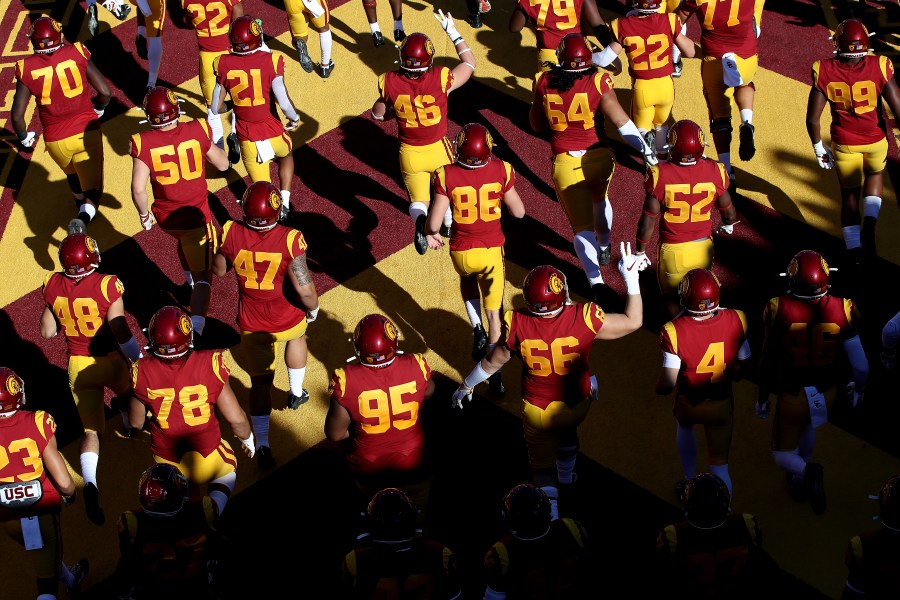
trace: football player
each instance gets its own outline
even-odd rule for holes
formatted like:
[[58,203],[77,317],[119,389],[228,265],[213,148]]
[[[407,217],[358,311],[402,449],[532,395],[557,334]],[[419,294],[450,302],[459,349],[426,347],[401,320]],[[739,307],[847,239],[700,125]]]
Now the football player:
[[719,160],[725,167],[731,181],[735,180],[731,159],[732,127],[732,98],[740,113],[739,156],[742,161],[750,161],[755,154],[755,128],[752,122],[755,91],[754,81],[758,67],[757,39],[765,0],[683,0],[677,14],[685,24],[690,16],[696,15],[701,27],[701,72],[704,94],[710,117],[710,127]]
[[729,179],[722,164],[706,157],[703,153],[706,144],[702,129],[693,121],[681,120],[669,130],[668,141],[670,160],[651,167],[645,175],[645,200],[636,235],[636,254],[639,260],[638,269],[643,270],[652,264],[645,252],[655,230],[657,221],[662,214],[657,255],[657,277],[660,289],[670,317],[674,317],[680,310],[678,288],[680,282],[687,272],[694,268],[711,269],[713,264],[713,248],[711,215],[713,201],[721,214],[721,225],[717,228],[716,233],[732,234],[736,220],[736,212],[728,191]]
[[348,552],[343,561],[342,568],[346,597],[359,598],[383,598],[386,589],[404,590],[397,596],[409,600],[456,599],[462,597],[455,554],[442,543],[422,537],[416,529],[417,508],[402,490],[395,488],[386,488],[377,492],[368,504],[366,515],[368,534],[363,536],[364,544]]
[[[100,3],[108,10],[120,21],[125,21],[131,10],[131,7],[126,0],[106,0]],[[87,0],[87,9],[88,29],[91,36],[95,36],[99,29],[99,20],[98,15],[97,0]]]
[[229,383],[230,374],[221,351],[206,350],[194,351],[191,319],[180,308],[169,306],[160,309],[152,316],[147,331],[150,353],[132,366],[132,398],[129,415],[131,427],[142,430],[149,410],[150,416],[151,451],[155,462],[176,465],[191,485],[191,497],[201,497],[200,486],[207,485],[207,495],[218,505],[224,507],[235,486],[237,459],[229,443],[222,438],[219,418],[224,419],[241,442],[242,449],[251,459],[255,451],[255,443],[250,424]]
[[[378,23],[377,15],[376,0],[363,0],[363,7],[372,35],[374,45],[376,48],[385,44],[385,40]],[[389,0],[390,5],[394,22],[394,38],[395,42],[400,43],[406,38],[402,18],[402,0]]]
[[660,345],[663,356],[663,367],[656,385],[656,394],[665,395],[676,392],[672,407],[677,422],[676,443],[685,479],[677,485],[680,494],[686,482],[697,474],[697,449],[695,425],[702,425],[706,436],[709,470],[726,483],[730,496],[733,492],[728,463],[733,428],[734,404],[732,381],[738,379],[751,354],[747,333],[747,319],[742,311],[720,307],[720,284],[714,274],[707,269],[697,268],[688,272],[677,287],[683,311],[663,326],[660,332]]
[[[217,77],[212,100],[213,113],[224,113],[226,92],[230,95],[233,105],[234,116],[237,121],[236,130],[243,163],[252,182],[271,181],[270,164],[273,160],[277,163],[282,198],[283,216],[287,216],[290,209],[290,189],[294,171],[291,140],[288,134],[299,127],[299,116],[289,96],[284,82],[285,64],[283,55],[264,49],[262,20],[245,15],[233,20],[229,34],[231,53],[215,58],[213,65]],[[280,122],[271,103],[272,94],[288,121],[285,125]]]
[[880,358],[884,368],[889,369],[893,368],[895,362],[898,343],[900,340],[900,312],[898,312],[884,326],[881,333],[882,347]]
[[[63,582],[71,594],[75,594],[88,571],[88,562],[83,559],[70,568],[61,562],[63,547],[60,512],[63,505],[68,506],[75,502],[76,485],[58,448],[55,435],[56,425],[54,418],[43,410],[31,411],[26,409],[24,382],[12,369],[0,366],[0,443],[4,460],[0,462],[0,528],[13,540],[25,549],[32,565],[39,600],[55,600],[59,591],[59,582]],[[15,563],[10,563],[10,556],[4,552],[5,567],[15,568]]]
[[627,55],[632,85],[631,119],[645,137],[648,146],[659,153],[664,151],[675,95],[673,76],[675,70],[673,52],[677,48],[684,57],[692,58],[695,53],[694,43],[682,33],[683,25],[675,14],[659,12],[665,3],[660,0],[633,0],[632,5],[636,14],[613,20],[610,24],[612,40],[596,58],[595,63],[604,68],[615,62],[623,48],[627,48]]
[[502,509],[503,519],[509,533],[491,547],[484,558],[485,600],[504,600],[508,597],[513,598],[537,597],[548,598],[577,598],[586,594],[584,577],[587,555],[587,533],[579,522],[568,518],[552,519],[550,499],[541,488],[526,483],[515,486],[505,496]]
[[772,440],[772,454],[777,465],[787,473],[792,494],[797,497],[807,494],[813,511],[817,514],[824,512],[826,505],[822,464],[810,462],[815,444],[815,429],[826,423],[836,394],[835,388],[839,381],[841,356],[845,355],[850,364],[852,379],[841,392],[854,408],[862,401],[870,367],[859,337],[859,315],[854,301],[829,295],[829,267],[824,258],[813,250],[804,250],[794,256],[788,266],[789,292],[769,301],[764,312],[765,336],[760,364],[760,384],[757,414],[762,418],[768,417],[770,393],[777,393]]
[[[485,127],[475,122],[464,126],[457,135],[455,145],[456,163],[437,168],[434,177],[435,198],[430,207],[426,230],[430,247],[437,250],[443,246],[440,231],[448,207],[452,207],[452,228],[450,234],[450,255],[455,269],[460,277],[460,291],[474,334],[472,360],[479,361],[500,338],[501,313],[505,282],[505,265],[503,251],[505,240],[501,226],[501,203],[513,217],[522,218],[525,214],[525,207],[515,188],[515,172],[510,164],[493,156],[491,135]],[[492,394],[503,394],[501,374],[497,371],[490,380]],[[482,323],[482,298],[489,327],[486,333]]]
[[766,597],[771,590],[766,587],[766,568],[773,563],[762,549],[761,531],[756,518],[751,514],[731,512],[731,499],[725,482],[712,473],[702,473],[687,481],[684,491],[685,520],[667,526],[659,533],[656,545],[660,569],[659,580],[667,582],[664,593],[679,599],[714,598],[746,599]]
[[505,365],[514,353],[522,358],[524,365],[522,376],[522,409],[525,440],[535,483],[545,491],[550,499],[554,518],[558,517],[558,485],[571,485],[579,446],[577,428],[584,419],[597,393],[596,384],[589,371],[589,356],[595,340],[619,339],[642,326],[642,304],[635,257],[623,241],[619,269],[625,279],[628,296],[624,314],[605,313],[599,305],[592,303],[572,303],[569,298],[565,274],[550,265],[538,266],[527,275],[523,286],[525,307],[505,312],[502,336],[487,356],[476,364],[453,395],[453,404],[462,409],[464,399],[471,400],[473,389]]
[[475,55],[458,32],[450,13],[444,14],[440,9],[435,16],[459,55],[461,62],[452,69],[433,66],[435,46],[425,34],[415,33],[405,38],[400,46],[400,68],[380,76],[378,82],[379,96],[371,108],[372,117],[378,121],[395,116],[400,144],[400,171],[410,199],[409,213],[415,224],[414,246],[419,254],[425,254],[428,248],[425,230],[433,174],[439,167],[452,163],[451,144],[446,137],[448,124],[448,95],[468,81],[474,72],[476,64]]
[[122,512],[117,522],[117,527],[120,555],[115,574],[120,598],[158,598],[174,596],[184,598],[210,598],[217,548],[221,548],[220,516],[224,509],[224,498],[213,499],[209,496],[193,499],[189,498],[189,483],[177,466],[160,462],[143,471],[138,482],[139,508]]
[[301,231],[278,224],[281,211],[281,197],[278,189],[269,182],[257,182],[249,185],[242,198],[243,221],[229,221],[224,225],[222,244],[213,261],[213,272],[221,277],[233,266],[238,279],[239,299],[238,324],[241,330],[241,343],[251,381],[250,398],[250,413],[256,440],[257,461],[261,469],[269,469],[275,466],[268,440],[270,414],[272,409],[271,392],[274,378],[277,342],[284,342],[284,355],[290,389],[286,406],[295,410],[308,401],[309,393],[303,387],[308,355],[306,329],[315,320],[319,311],[318,295],[307,265],[307,244]]
[[[68,354],[68,381],[84,430],[79,447],[81,472],[84,479],[85,505],[88,517],[95,524],[102,525],[105,519],[99,500],[97,474],[101,439],[106,423],[104,396],[106,387],[119,397],[118,408],[123,412],[127,409],[129,386],[129,362],[137,361],[142,353],[126,322],[123,297],[125,287],[116,276],[99,274],[100,254],[96,241],[84,233],[74,233],[66,237],[60,245],[59,254],[62,271],[48,274],[43,287],[44,308],[40,321],[40,331],[43,339],[51,339],[61,332],[65,335]],[[126,436],[133,434],[125,422]]]
[[[213,65],[218,57],[228,54],[230,46],[229,32],[230,24],[244,14],[244,7],[240,0],[181,0],[182,6],[191,16],[192,24],[196,32],[199,48],[199,77],[201,92],[208,108],[207,118],[211,131],[213,143],[224,149],[224,132],[220,115],[212,108],[212,96],[216,81],[216,77]],[[228,143],[228,158],[231,163],[236,164],[240,159],[233,111]]]
[[308,73],[313,71],[315,66],[309,54],[307,45],[309,34],[309,22],[318,33],[320,42],[321,56],[318,73],[323,78],[328,78],[335,67],[332,57],[332,34],[329,27],[330,11],[326,0],[284,0],[285,8],[289,18],[289,25],[294,45],[298,53],[299,63],[302,69]]
[[537,39],[537,73],[549,70],[557,64],[558,50],[564,37],[570,34],[580,34],[585,24],[590,26],[598,40],[605,46],[611,42],[608,28],[601,16],[595,0],[574,0],[570,2],[542,3],[529,0],[518,0],[510,18],[508,26],[510,32],[518,34],[527,24],[534,28]]
[[[47,151],[66,176],[78,213],[77,218],[69,222],[68,233],[85,231],[85,227],[96,215],[103,188],[103,145],[99,118],[103,115],[111,97],[107,81],[90,60],[91,54],[81,43],[67,44],[63,37],[60,23],[49,17],[40,17],[32,23],[30,38],[35,55],[17,61],[15,73],[17,82],[11,113],[12,125],[24,150],[30,152],[37,141],[37,134],[28,130],[24,117],[30,99],[34,94],[43,130]],[[91,100],[91,89],[98,94]]]
[[[887,163],[888,140],[883,129],[880,100],[885,100],[892,111],[900,111],[900,97],[891,60],[883,56],[870,55],[869,34],[862,22],[849,18],[838,25],[832,37],[837,57],[813,62],[812,68],[813,84],[809,95],[807,111],[807,129],[819,166],[836,171],[841,190],[841,222],[844,240],[848,251],[856,255],[863,251],[870,257],[876,256],[875,229],[882,201],[883,175]],[[831,108],[830,150],[825,148],[820,133],[820,120],[826,104]],[[862,229],[860,215],[860,196],[862,196]]]
[[537,76],[529,118],[532,129],[539,132],[549,129],[552,158],[552,175],[558,199],[572,227],[574,248],[594,293],[595,303],[606,291],[600,267],[609,264],[611,248],[612,207],[607,197],[608,189],[615,167],[614,155],[605,137],[599,139],[597,131],[603,132],[602,119],[598,126],[595,122],[595,114],[610,119],[624,139],[643,154],[648,165],[657,163],[655,149],[651,150],[638,129],[621,107],[613,90],[613,81],[608,73],[600,74],[592,63],[592,54],[585,38],[577,32],[563,36],[556,53],[558,65]]
[[[202,335],[210,300],[210,271],[212,257],[218,246],[218,235],[208,204],[206,176],[206,162],[210,163],[221,172],[227,171],[231,165],[224,151],[212,143],[210,130],[205,120],[180,121],[179,101],[171,90],[161,86],[149,90],[142,105],[151,129],[131,136],[130,151],[133,161],[131,189],[133,202],[145,231],[157,224],[178,242],[178,255],[187,284],[192,288],[190,305],[194,332]],[[149,180],[153,191],[154,199],[151,211],[146,189]]]
[[431,473],[426,452],[424,434],[420,418],[423,403],[433,395],[435,388],[429,365],[423,354],[405,354],[397,350],[399,334],[393,322],[381,314],[368,314],[358,323],[352,336],[357,362],[334,371],[329,385],[330,403],[324,425],[325,436],[334,443],[349,439],[352,447],[348,460],[356,482],[367,502],[383,487],[399,487],[412,498],[416,506],[421,507],[420,523],[424,524],[424,511],[428,506]]
[[893,598],[900,597],[900,557],[897,550],[900,546],[900,475],[894,475],[883,485],[878,498],[880,507],[880,520],[883,527],[862,533],[850,539],[846,553],[845,562],[848,569],[848,576],[841,600],[860,600],[866,598]]
[[131,0],[138,8],[136,17],[137,27],[137,34],[135,38],[135,49],[139,58],[148,61],[148,70],[147,91],[157,86],[158,74],[161,66],[162,50],[161,36],[166,17],[166,0]]

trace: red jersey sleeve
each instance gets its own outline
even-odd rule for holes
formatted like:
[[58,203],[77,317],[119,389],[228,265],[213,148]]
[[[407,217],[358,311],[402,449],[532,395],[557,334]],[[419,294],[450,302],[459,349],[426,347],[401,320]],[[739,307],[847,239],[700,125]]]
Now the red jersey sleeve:
[[108,275],[103,277],[100,287],[100,290],[104,298],[111,304],[115,302],[123,296],[124,292],[124,284],[114,275]]
[[841,339],[844,341],[851,339],[857,335],[859,331],[860,318],[860,314],[857,306],[853,300],[848,298],[843,300],[843,307],[847,322],[847,327],[843,329]]
[[287,234],[287,245],[288,251],[292,259],[302,255],[306,253],[308,246],[302,233],[298,230],[293,230]]
[[454,77],[452,71],[446,67],[442,67],[441,78],[441,88],[443,92],[447,93],[452,86],[454,82]]
[[515,339],[514,322],[514,310],[509,310],[505,312],[502,323],[501,332],[501,336],[498,343],[500,343],[512,352],[518,352],[518,344]]
[[335,398],[337,402],[342,404],[342,402],[346,389],[346,376],[344,368],[340,368],[335,370],[330,381],[328,391],[329,395]]
[[218,380],[222,382],[223,386],[227,382],[230,376],[230,370],[225,362],[224,353],[220,351],[212,353],[212,370]]
[[586,326],[596,335],[603,325],[605,317],[605,314],[602,307],[592,302],[588,302],[582,306],[582,317]]
[[84,66],[90,61],[91,55],[90,51],[80,42],[74,42],[73,46],[77,52],[81,55],[82,59],[78,59]]
[[614,89],[614,83],[609,73],[607,72],[598,72],[594,74],[594,82],[601,95],[608,93]]
[[515,183],[516,175],[514,169],[510,163],[503,161],[504,168],[506,177],[502,187],[502,191],[504,194],[514,187]]
[[233,227],[237,227],[234,221],[227,221],[223,227],[222,237],[220,246],[218,252],[224,256],[232,262],[236,254],[234,243],[234,235],[230,235]]
[[660,331],[659,340],[659,345],[662,351],[670,354],[677,355],[677,342],[676,344],[677,337],[675,336],[674,325],[672,322],[667,322]]
[[272,56],[273,72],[274,70],[275,77],[284,76],[285,74],[285,63],[284,56],[279,53],[273,53]]
[[440,166],[434,173],[433,177],[434,193],[449,197],[449,193],[447,189],[446,180],[446,176],[444,166]]
[[57,426],[53,417],[51,414],[42,410],[37,410],[35,413],[35,422],[41,434],[41,440],[34,440],[38,442],[40,452],[43,452],[50,440],[55,434]]

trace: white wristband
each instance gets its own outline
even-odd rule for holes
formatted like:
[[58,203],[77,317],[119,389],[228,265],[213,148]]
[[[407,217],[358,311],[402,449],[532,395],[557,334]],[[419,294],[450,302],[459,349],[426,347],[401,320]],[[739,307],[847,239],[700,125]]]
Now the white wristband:
[[242,445],[251,453],[251,458],[253,453],[255,453],[255,439],[252,430],[250,434],[246,439],[241,440]]
[[466,378],[463,383],[466,388],[473,389],[481,383],[490,378],[490,374],[485,371],[482,366],[481,361],[479,361]]
[[313,321],[316,319],[320,309],[320,306],[318,306],[313,309],[307,312],[307,316],[308,320],[312,320]]
[[135,338],[133,336],[126,342],[119,345],[124,355],[132,362],[137,362],[142,356],[140,348]]
[[617,54],[608,45],[600,52],[596,52],[592,54],[592,62],[601,67],[607,67],[617,58]]
[[814,144],[813,145],[814,152],[819,156],[826,154],[826,150],[822,141],[822,139]]
[[640,295],[641,293],[639,279],[636,277],[632,279],[626,279],[626,289],[628,295]]

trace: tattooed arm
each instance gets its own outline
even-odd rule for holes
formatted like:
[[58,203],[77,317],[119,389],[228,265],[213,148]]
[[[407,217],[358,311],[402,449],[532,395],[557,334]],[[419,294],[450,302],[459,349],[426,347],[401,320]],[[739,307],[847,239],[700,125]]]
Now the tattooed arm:
[[307,259],[305,253],[293,259],[290,266],[289,276],[294,288],[300,297],[306,311],[313,316],[313,321],[318,311],[319,305],[317,292],[307,265]]

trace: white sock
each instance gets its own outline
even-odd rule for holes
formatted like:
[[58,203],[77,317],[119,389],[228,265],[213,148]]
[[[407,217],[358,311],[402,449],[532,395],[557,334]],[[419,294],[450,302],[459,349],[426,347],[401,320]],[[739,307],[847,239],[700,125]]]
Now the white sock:
[[450,227],[453,221],[453,217],[452,208],[448,207],[443,218],[443,225],[446,227]]
[[573,483],[573,479],[574,469],[576,461],[578,448],[575,446],[559,447],[556,463],[557,469],[557,475],[558,481],[562,484],[569,484]]
[[319,34],[321,51],[321,65],[326,66],[331,62],[332,48],[332,32],[329,30]]
[[878,218],[883,200],[877,196],[866,196],[863,198],[864,212],[864,217]]
[[669,125],[661,125],[657,130],[657,152],[660,153],[667,151],[668,147],[667,138],[669,130]]
[[290,190],[281,190],[281,192],[282,204],[286,206],[290,207],[291,200],[290,199],[291,194]]
[[422,202],[412,202],[409,207],[408,211],[413,220],[416,221],[419,215],[427,215],[428,209],[428,205]]
[[208,493],[210,498],[217,506],[220,515],[221,515],[228,501],[228,497],[225,493],[220,490],[214,490]]
[[600,272],[599,261],[599,254],[596,237],[593,231],[582,231],[575,235],[573,241],[575,252],[581,263],[590,285],[594,285],[598,283],[603,283],[603,279]]
[[860,225],[854,225],[841,228],[844,236],[846,247],[848,250],[861,247],[860,236]]
[[613,211],[610,200],[607,196],[602,202],[593,202],[593,214],[595,226],[598,232],[597,241],[600,247],[606,248],[610,245],[611,228],[613,220]]
[[57,600],[57,596],[52,594],[42,594],[38,595],[36,600]]
[[205,326],[206,317],[199,315],[194,315],[190,317],[194,332],[199,335],[203,335],[203,330]]
[[395,30],[399,29],[402,30],[404,29],[403,25],[402,18],[399,20],[395,20],[394,23],[394,28]]
[[152,37],[147,39],[148,47],[148,86],[155,87],[156,85],[161,62],[162,52],[161,37]]
[[183,270],[185,282],[186,283],[193,288],[194,284],[194,282],[191,271]]
[[753,109],[741,109],[740,112],[741,118],[743,122],[752,123],[753,113]]
[[551,510],[551,520],[559,520],[558,499],[558,491],[556,486],[542,486],[541,488],[546,494],[550,502]]
[[257,449],[262,446],[269,446],[269,435],[270,415],[263,415],[261,416],[251,416],[251,420]]
[[796,449],[792,451],[772,451],[773,457],[777,466],[783,470],[796,476],[802,476],[805,470],[806,465],[806,461],[799,456],[799,452]]
[[732,481],[730,477],[728,465],[710,465],[709,469],[712,474],[717,476],[724,481],[729,492],[729,496],[733,495]]
[[305,375],[306,367],[299,368],[288,368],[288,375],[290,390],[293,395],[299,397],[303,395],[303,386]]
[[209,485],[218,485],[227,488],[229,491],[229,493],[233,492],[235,486],[236,480],[236,471],[232,471],[224,475],[211,481]]
[[681,50],[677,46],[673,45],[672,52],[672,57],[673,63],[678,63],[681,58]]
[[85,213],[92,219],[96,216],[96,208],[93,204],[85,202],[79,207],[79,211]]
[[146,38],[146,27],[144,26],[138,26],[137,29],[137,34],[142,37]]
[[481,304],[480,299],[469,299],[464,301],[464,303],[467,315],[473,328],[482,324],[481,315]]
[[801,436],[799,451],[798,450],[799,455],[803,460],[808,462],[812,457],[813,450],[815,445],[816,437],[815,428],[810,425],[805,428]]
[[91,483],[98,487],[97,484],[97,467],[99,459],[99,454],[92,452],[85,452],[80,454],[80,459],[82,476],[86,484]]
[[60,576],[60,581],[64,587],[68,588],[72,587],[75,583],[75,579],[69,567],[62,561]]
[[207,114],[207,120],[211,131],[213,143],[221,148],[225,147],[224,146],[223,142],[224,132],[221,115],[213,113],[211,109],[208,109]]
[[730,152],[723,152],[718,154],[718,161],[724,165],[725,169],[728,174],[730,178],[733,178],[733,169],[731,165],[730,156]]
[[697,450],[696,439],[693,426],[681,427],[683,426],[677,425],[676,442],[683,473],[686,479],[690,479],[697,474],[696,459]]
[[369,24],[371,32],[373,33],[378,32],[380,32],[380,28],[378,23],[377,22],[375,23],[371,23]]

